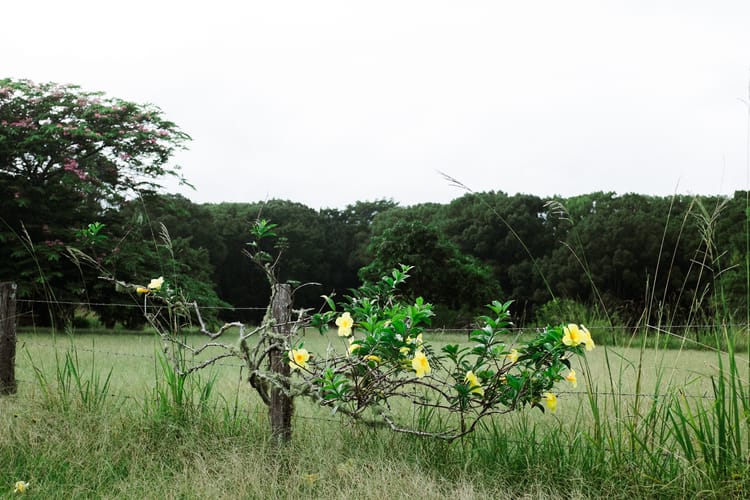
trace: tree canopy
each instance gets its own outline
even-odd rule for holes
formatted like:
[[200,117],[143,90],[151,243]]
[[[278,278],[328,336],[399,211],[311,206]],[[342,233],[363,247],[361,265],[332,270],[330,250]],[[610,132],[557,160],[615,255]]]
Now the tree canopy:
[[[178,167],[168,164],[175,151],[183,148],[190,138],[172,122],[165,119],[160,109],[150,104],[142,105],[106,96],[101,92],[88,92],[75,85],[37,84],[27,80],[2,79],[0,83],[0,172],[14,179],[27,181],[43,188],[53,183],[68,185],[83,193],[109,197],[143,192],[159,187],[159,179],[166,175],[178,175]],[[20,191],[17,203],[24,204],[27,193]]]
[[[105,225],[113,243],[124,236],[126,228],[115,227],[119,210],[133,198],[155,192],[166,175],[180,177],[178,167],[170,164],[173,154],[184,147],[190,138],[153,105],[135,103],[84,90],[77,86],[48,83],[39,84],[26,80],[1,79],[0,84],[0,206],[0,278],[19,282],[19,296],[53,299],[59,304],[66,301],[72,302],[85,296],[86,273],[64,258],[67,246],[76,242],[76,233],[94,221]],[[102,232],[99,258],[107,258]],[[60,307],[64,316],[70,312],[70,307]]]

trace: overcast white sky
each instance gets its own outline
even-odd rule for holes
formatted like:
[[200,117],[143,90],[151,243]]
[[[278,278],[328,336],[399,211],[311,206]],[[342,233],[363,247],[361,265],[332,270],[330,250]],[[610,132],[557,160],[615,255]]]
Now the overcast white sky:
[[602,190],[662,195],[675,193],[719,194],[747,188],[747,105],[750,62],[750,0],[596,1],[438,1],[193,1],[132,0],[128,2],[27,0],[3,3],[0,36],[0,76],[75,84],[125,99],[156,104],[195,140],[176,160],[197,191],[179,190],[196,202],[256,201],[268,198],[290,199],[314,207],[342,207],[357,200],[391,198],[404,205],[430,201],[446,202],[464,193],[448,184],[436,171],[447,172],[477,191],[492,190],[566,196]]

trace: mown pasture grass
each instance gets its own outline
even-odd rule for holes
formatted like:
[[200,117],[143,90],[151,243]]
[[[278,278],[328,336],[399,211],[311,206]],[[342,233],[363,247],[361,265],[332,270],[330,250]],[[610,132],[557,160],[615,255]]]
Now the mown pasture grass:
[[[601,347],[588,354],[585,362],[574,366],[579,373],[579,388],[560,385],[559,409],[554,415],[527,410],[489,420],[475,434],[455,443],[410,437],[351,423],[298,398],[292,443],[280,449],[269,441],[266,409],[244,380],[239,361],[225,360],[201,375],[198,386],[216,376],[210,404],[180,420],[165,418],[154,409],[155,387],[161,375],[155,352],[161,347],[157,336],[142,334],[75,334],[20,333],[17,359],[18,395],[0,399],[0,491],[10,492],[16,479],[31,481],[31,494],[44,498],[287,498],[304,495],[313,498],[538,498],[566,496],[570,498],[703,495],[742,496],[749,492],[747,466],[734,460],[724,472],[708,466],[700,452],[690,458],[675,440],[675,397],[690,402],[694,413],[716,409],[714,382],[725,374],[729,359],[710,351],[645,348]],[[105,405],[84,405],[74,383],[63,405],[58,387],[60,363],[71,354],[81,379],[97,386],[88,390],[96,394],[110,374]],[[310,330],[304,337],[305,346],[315,354],[343,342],[333,332],[323,336]],[[747,359],[737,353],[738,377],[747,385]],[[434,343],[465,342],[465,337],[448,334],[432,337]],[[700,432],[687,435],[700,448]]]

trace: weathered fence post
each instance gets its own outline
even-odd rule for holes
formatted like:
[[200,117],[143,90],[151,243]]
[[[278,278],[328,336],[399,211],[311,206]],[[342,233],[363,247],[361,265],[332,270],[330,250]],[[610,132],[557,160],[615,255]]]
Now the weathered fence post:
[[[290,368],[288,362],[288,358],[284,349],[277,348],[270,351],[269,355],[272,373],[281,381],[281,387],[272,386],[270,400],[270,415],[272,436],[279,442],[285,442],[290,440],[292,431],[291,424],[291,419],[293,411],[293,402],[289,394],[289,384]],[[288,337],[291,332],[292,308],[292,289],[290,284],[274,284],[273,289],[271,306],[274,323],[273,331],[276,336]],[[279,339],[273,339],[273,343],[278,343]]]
[[12,394],[16,393],[17,387],[15,376],[16,329],[16,284],[12,282],[2,282],[0,285],[0,394]]

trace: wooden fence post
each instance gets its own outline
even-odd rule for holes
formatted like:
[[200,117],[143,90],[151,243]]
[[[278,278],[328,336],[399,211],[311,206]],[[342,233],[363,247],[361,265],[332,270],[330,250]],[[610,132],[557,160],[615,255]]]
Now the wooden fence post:
[[2,282],[0,285],[0,394],[12,394],[16,393],[17,387],[15,376],[16,329],[16,284],[12,282]]
[[[272,436],[279,442],[286,442],[290,440],[292,432],[291,421],[293,410],[293,399],[288,395],[289,387],[290,368],[285,350],[277,348],[269,352],[271,371],[281,380],[281,387],[272,386],[270,397],[270,415]],[[289,337],[291,332],[292,310],[292,289],[290,284],[274,284],[273,289],[271,306],[274,323],[273,331],[275,335]],[[279,339],[272,339],[273,343],[278,343]]]

